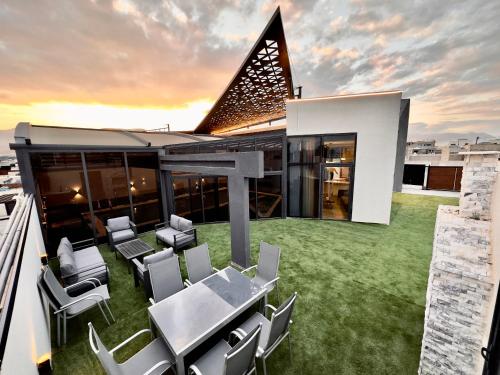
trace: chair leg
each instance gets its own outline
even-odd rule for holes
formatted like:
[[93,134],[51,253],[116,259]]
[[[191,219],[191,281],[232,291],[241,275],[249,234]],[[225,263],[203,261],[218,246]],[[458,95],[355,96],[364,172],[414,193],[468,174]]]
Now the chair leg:
[[57,346],[59,347],[61,346],[61,342],[60,338],[61,334],[60,329],[61,331],[60,314],[58,314],[56,315],[57,319]]
[[64,310],[63,315],[63,345],[66,345],[67,339],[67,324],[66,313]]
[[267,371],[266,366],[265,359],[263,356],[262,359],[263,369],[264,375],[267,375]]
[[108,318],[104,312],[104,311],[101,305],[101,302],[97,302],[97,304],[109,327],[110,325],[110,323]]
[[115,321],[116,323],[116,320],[114,316],[111,311],[111,310],[107,301],[104,301],[104,303],[114,323]]

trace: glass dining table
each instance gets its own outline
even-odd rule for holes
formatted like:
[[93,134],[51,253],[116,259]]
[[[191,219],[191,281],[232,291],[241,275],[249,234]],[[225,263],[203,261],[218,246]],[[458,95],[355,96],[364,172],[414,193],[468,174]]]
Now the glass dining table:
[[251,279],[230,266],[163,300],[148,308],[150,321],[164,340],[176,361],[177,374],[182,375],[186,374],[184,357],[228,324],[263,298],[266,291],[253,283]]

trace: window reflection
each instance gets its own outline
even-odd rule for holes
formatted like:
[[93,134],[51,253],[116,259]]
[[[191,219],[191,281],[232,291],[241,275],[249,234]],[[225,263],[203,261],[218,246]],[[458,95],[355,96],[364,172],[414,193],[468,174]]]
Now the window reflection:
[[281,217],[282,200],[281,181],[281,175],[269,175],[257,180],[257,184],[258,192],[257,196],[258,206],[258,214],[259,218]]
[[40,153],[32,155],[31,162],[38,192],[37,199],[42,227],[48,248],[49,256],[53,256],[61,238],[66,236],[73,242],[93,237],[89,206],[88,195],[86,190],[81,157],[81,153]]
[[155,224],[161,221],[161,206],[159,198],[159,190],[158,183],[159,179],[158,172],[158,155],[155,153],[127,153],[127,159],[129,171],[130,185],[130,189],[132,197],[134,216],[134,221],[137,226],[139,231],[143,231],[153,229]]
[[323,160],[328,163],[339,163],[352,162],[354,159],[354,136],[337,136],[335,137],[325,137],[323,145]]
[[95,227],[98,238],[106,237],[106,231],[105,226],[108,219],[123,216],[130,216],[130,204],[128,192],[128,186],[123,153],[115,153],[106,152],[102,153],[85,153],[88,173],[89,184],[91,192],[93,210],[95,217]]

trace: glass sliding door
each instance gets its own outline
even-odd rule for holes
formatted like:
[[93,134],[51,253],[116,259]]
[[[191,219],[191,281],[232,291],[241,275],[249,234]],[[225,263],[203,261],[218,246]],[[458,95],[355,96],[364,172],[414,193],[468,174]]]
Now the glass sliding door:
[[288,215],[298,217],[317,218],[341,220],[349,220],[351,215],[353,176],[355,157],[356,134],[340,134],[338,135],[324,135],[297,137],[288,137]]
[[348,220],[350,216],[351,186],[351,167],[336,166],[322,165],[322,192],[321,217],[324,219]]
[[90,190],[95,221],[95,231],[98,239],[104,239],[107,235],[105,227],[108,219],[123,216],[127,216],[131,217],[129,189],[125,167],[124,157],[124,153],[118,152],[105,152],[101,153],[87,152],[85,155]]

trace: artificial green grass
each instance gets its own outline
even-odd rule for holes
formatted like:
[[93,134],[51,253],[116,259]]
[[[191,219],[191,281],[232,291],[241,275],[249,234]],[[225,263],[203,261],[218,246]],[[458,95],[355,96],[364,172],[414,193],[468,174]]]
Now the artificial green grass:
[[[411,195],[396,193],[393,197],[391,225],[381,225],[301,219],[280,219],[251,222],[252,260],[257,261],[259,240],[279,245],[282,250],[280,269],[280,289],[282,301],[295,290],[299,294],[291,327],[293,362],[289,360],[287,344],[282,344],[267,361],[269,374],[415,374],[418,368],[425,304],[425,296],[432,246],[436,209],[439,204],[456,204],[458,199]],[[54,374],[105,374],[88,344],[87,322],[92,321],[103,341],[110,349],[137,331],[148,327],[147,307],[142,288],[134,288],[132,275],[128,275],[125,261],[120,258],[116,261],[106,244],[99,247],[111,270],[111,307],[118,321],[108,328],[99,311],[90,312],[68,323],[68,344],[62,349],[54,349]],[[199,242],[208,242],[213,265],[218,268],[228,265],[230,258],[229,224],[208,224],[198,226]],[[145,338],[117,353],[117,359],[122,362],[148,341]],[[155,246],[154,233],[147,233],[141,238]],[[186,276],[184,261],[181,255],[182,273]],[[276,303],[274,292],[270,298],[271,303]]]

